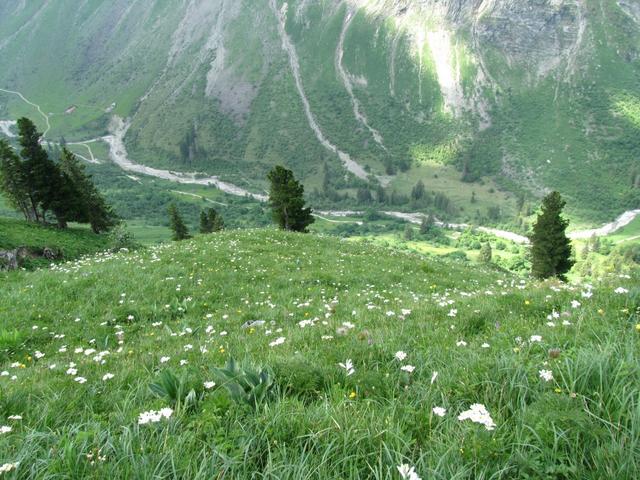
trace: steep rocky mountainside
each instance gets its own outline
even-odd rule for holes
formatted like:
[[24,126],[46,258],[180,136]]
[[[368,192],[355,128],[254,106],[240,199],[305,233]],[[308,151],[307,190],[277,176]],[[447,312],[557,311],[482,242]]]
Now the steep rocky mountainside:
[[[456,166],[461,189],[474,190],[474,183],[489,175],[506,189],[537,197],[550,187],[562,190],[572,208],[591,219],[639,205],[640,191],[640,3],[636,0],[299,0],[150,0],[128,1],[24,0],[0,3],[0,88],[19,91],[52,114],[50,138],[84,139],[105,134],[113,114],[132,121],[125,140],[130,156],[137,162],[171,169],[208,172],[259,189],[266,170],[276,162],[285,162],[304,178],[308,188],[322,189],[328,181],[338,190],[363,184],[362,177],[402,192],[422,177],[434,190],[433,170],[440,165]],[[16,94],[0,93],[0,121],[30,111]]]

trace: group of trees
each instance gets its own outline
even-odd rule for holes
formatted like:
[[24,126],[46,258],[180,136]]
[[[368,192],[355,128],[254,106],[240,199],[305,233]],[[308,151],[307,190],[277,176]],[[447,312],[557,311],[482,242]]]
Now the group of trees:
[[[304,188],[302,184],[296,180],[292,171],[280,166],[276,166],[268,173],[267,177],[271,184],[269,200],[272,212],[273,221],[283,230],[302,232],[307,232],[309,227],[314,221],[311,208],[305,207]],[[220,231],[224,228],[224,222],[222,216],[212,207],[200,213],[200,233],[207,234]],[[172,238],[177,241],[190,238],[190,233],[175,204],[171,204],[168,209],[170,225],[173,234]]]
[[22,118],[17,121],[19,136],[20,150],[18,154],[7,142],[0,140],[0,188],[12,206],[22,213],[27,221],[46,224],[53,217],[60,228],[66,228],[69,222],[88,223],[94,232],[99,233],[107,231],[118,223],[118,218],[97,189],[85,169],[72,152],[64,144],[59,161],[53,161],[40,143],[41,135],[29,119]]
[[[5,141],[0,141],[0,188],[10,203],[23,214],[27,221],[45,223],[53,216],[60,228],[66,228],[69,222],[89,223],[95,233],[107,231],[119,222],[117,217],[93,183],[85,169],[72,152],[63,145],[59,161],[52,159],[40,143],[41,135],[29,119],[22,118],[17,121],[21,149],[18,153]],[[558,192],[553,192],[544,198],[541,209],[530,236],[531,248],[532,274],[538,278],[556,277],[563,279],[574,264],[571,243],[565,234],[569,222],[560,215],[566,203]],[[276,166],[266,175],[270,183],[269,201],[274,222],[283,230],[307,232],[314,219],[311,208],[305,207],[304,186],[295,179],[293,172],[281,166]],[[207,234],[224,229],[224,221],[215,209],[210,208],[200,213],[200,233]],[[169,206],[169,217],[174,240],[182,240],[190,237],[189,231],[174,203]],[[428,197],[423,182],[418,182],[411,192],[411,198],[415,203]],[[424,219],[420,227],[420,235],[428,235],[434,225],[434,218],[430,216]],[[483,262],[490,262],[492,256],[491,247],[488,243],[483,246],[480,257]],[[369,201],[373,200],[369,190],[357,192],[360,199]],[[413,229],[409,226],[405,232],[405,238],[413,239]]]
[[[222,216],[213,208],[209,208],[200,212],[200,234],[208,234],[221,231],[224,229],[224,221]],[[185,240],[191,237],[189,230],[178,210],[177,206],[173,202],[168,208],[170,227],[172,231],[172,239],[175,241]]]

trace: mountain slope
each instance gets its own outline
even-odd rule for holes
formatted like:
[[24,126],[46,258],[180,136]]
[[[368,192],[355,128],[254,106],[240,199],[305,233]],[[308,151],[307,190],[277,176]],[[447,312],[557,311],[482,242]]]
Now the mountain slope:
[[[542,467],[550,477],[633,479],[639,467],[638,390],[639,380],[638,279],[614,277],[590,287],[532,283],[481,267],[470,270],[467,265],[326,238],[264,230],[226,232],[128,254],[102,255],[45,271],[0,274],[3,289],[0,302],[0,464],[20,462],[7,478],[119,478],[148,477],[200,479],[266,477],[284,479],[399,478],[397,467],[408,462],[424,478],[538,478]],[[254,408],[226,392],[224,378],[216,371],[232,358],[267,368],[274,391]],[[488,412],[472,421],[458,419],[472,404],[483,404]],[[146,424],[144,412],[172,408],[171,415]]]
[[[130,157],[141,163],[184,171],[206,171],[258,191],[269,167],[283,161],[303,177],[308,188],[322,191],[327,182],[338,190],[361,185],[367,171],[390,190],[406,192],[421,178],[432,192],[443,189],[435,177],[446,164],[457,167],[458,187],[468,197],[483,186],[470,183],[491,175],[501,187],[537,198],[549,188],[559,188],[568,198],[571,209],[585,219],[603,219],[638,205],[640,181],[638,161],[640,119],[640,32],[638,8],[631,1],[609,2],[598,0],[472,0],[418,1],[365,0],[281,1],[193,0],[170,3],[156,0],[100,2],[95,0],[54,2],[42,0],[0,5],[0,88],[19,90],[53,115],[49,138],[87,139],[106,134],[112,114],[132,119],[126,142]],[[0,93],[0,120],[34,111],[13,94]],[[513,211],[515,201],[496,197],[495,204]],[[345,169],[352,173],[344,183]]]

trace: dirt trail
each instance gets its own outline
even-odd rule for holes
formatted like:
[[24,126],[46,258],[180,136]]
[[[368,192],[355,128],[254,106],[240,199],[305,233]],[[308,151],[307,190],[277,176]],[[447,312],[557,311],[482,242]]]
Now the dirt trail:
[[210,203],[222,206],[228,206],[228,204],[221,202],[215,201],[197,194],[193,194],[193,193],[176,190],[171,190],[172,193],[175,193],[200,199]]
[[43,112],[40,106],[30,101],[24,97],[22,93],[15,91],[0,88],[0,92],[3,92],[15,95],[19,97],[26,103],[32,106],[37,109],[37,110],[42,116],[45,120],[47,126],[46,130],[42,133],[42,138],[46,138],[47,133],[49,132],[51,128],[49,118],[49,116]]

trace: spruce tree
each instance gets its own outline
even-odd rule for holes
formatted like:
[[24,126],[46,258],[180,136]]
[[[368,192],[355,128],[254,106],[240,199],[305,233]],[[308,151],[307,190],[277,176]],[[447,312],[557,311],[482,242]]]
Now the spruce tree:
[[485,242],[482,246],[480,250],[480,254],[479,258],[482,263],[491,263],[492,259],[492,250],[491,246],[489,242]]
[[190,235],[188,229],[181,216],[175,204],[171,203],[168,208],[168,211],[170,223],[170,227],[173,233],[171,238],[175,241],[179,241],[184,240],[190,238]]
[[543,199],[541,210],[533,227],[533,231],[530,236],[532,261],[532,274],[537,278],[542,279],[557,277],[562,280],[566,279],[565,274],[571,269],[575,262],[572,258],[572,249],[570,240],[566,235],[566,231],[569,221],[560,216],[566,203],[558,192],[552,192]]
[[65,228],[68,222],[74,215],[76,204],[77,192],[69,178],[63,174],[57,164],[50,159],[45,149],[41,146],[40,141],[41,136],[33,122],[26,118],[20,118],[17,122],[19,134],[19,142],[22,148],[20,154],[23,160],[25,185],[30,204],[36,221],[45,223],[47,212],[53,212],[60,228]]
[[201,234],[207,234],[212,233],[212,228],[209,222],[209,218],[207,212],[203,210],[203,211],[200,212],[200,225],[199,229]]
[[292,171],[280,166],[276,166],[269,173],[267,177],[271,184],[269,200],[272,210],[273,219],[278,224],[281,229],[300,232],[308,232],[307,227],[314,222],[311,208],[305,208],[304,192],[304,188],[295,178]]
[[411,192],[411,198],[414,200],[420,200],[424,197],[426,192],[424,183],[420,180],[419,180],[413,188]]
[[209,211],[209,222],[211,223],[213,232],[218,232],[224,230],[224,220],[222,216],[215,209],[211,208]]
[[34,210],[29,198],[24,173],[24,167],[23,163],[6,141],[0,139],[0,189],[4,194],[10,205],[20,211],[24,216],[27,221],[35,221]]
[[414,231],[411,225],[407,224],[404,231],[404,239],[408,241],[412,241],[414,237]]
[[74,215],[73,220],[83,223],[89,223],[94,233],[100,233],[108,231],[118,223],[118,218],[94,184],[90,175],[86,173],[85,166],[78,160],[76,156],[65,147],[63,147],[60,160],[60,168],[63,173],[72,182],[77,193],[77,197],[72,203],[73,208],[72,212]]
[[422,218],[421,224],[420,226],[420,230],[419,230],[421,235],[426,235],[430,233],[433,228],[435,224],[435,221],[432,215],[428,215],[428,216]]
[[210,208],[205,211],[201,211],[200,216],[200,233],[207,234],[220,231],[224,229],[224,222],[222,217],[214,208]]

